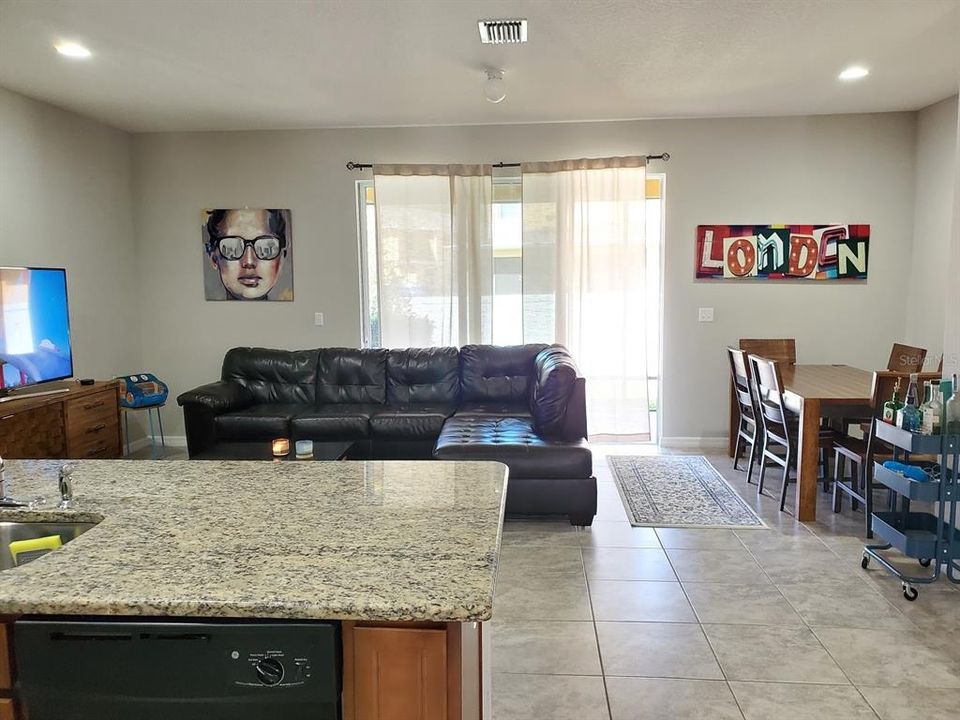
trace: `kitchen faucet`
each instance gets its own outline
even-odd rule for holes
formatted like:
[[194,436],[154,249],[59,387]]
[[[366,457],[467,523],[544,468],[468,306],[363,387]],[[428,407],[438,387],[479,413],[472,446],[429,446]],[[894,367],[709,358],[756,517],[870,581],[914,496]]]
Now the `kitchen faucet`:
[[7,496],[5,485],[5,464],[3,458],[0,456],[0,507],[22,507],[26,505],[26,503],[20,502],[11,497]]
[[59,509],[68,509],[74,506],[73,494],[74,486],[72,477],[73,469],[72,465],[62,465],[59,471],[59,478],[58,483],[61,500],[58,506]]

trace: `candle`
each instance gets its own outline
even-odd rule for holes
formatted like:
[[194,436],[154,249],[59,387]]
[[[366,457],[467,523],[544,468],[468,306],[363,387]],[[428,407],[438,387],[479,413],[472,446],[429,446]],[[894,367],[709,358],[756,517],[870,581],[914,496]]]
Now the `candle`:
[[290,450],[290,441],[286,438],[279,438],[272,441],[272,452],[274,456],[279,457],[288,455]]
[[313,441],[309,440],[298,440],[295,445],[296,458],[300,459],[313,459]]

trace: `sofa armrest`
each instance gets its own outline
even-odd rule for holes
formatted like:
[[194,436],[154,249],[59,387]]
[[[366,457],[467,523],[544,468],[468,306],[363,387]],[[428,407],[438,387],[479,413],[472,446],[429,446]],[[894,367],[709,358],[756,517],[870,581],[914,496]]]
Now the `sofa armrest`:
[[185,392],[178,396],[177,401],[180,406],[199,405],[216,414],[239,409],[251,404],[253,400],[251,393],[243,386],[235,382],[221,381],[201,386],[192,390]]
[[530,400],[530,410],[537,433],[545,438],[572,441],[586,438],[585,380],[580,377],[574,360],[564,346],[552,345],[538,353],[534,361],[534,375]]
[[587,413],[586,406],[586,379],[578,376],[568,400],[564,416],[563,427],[560,434],[563,439],[570,441],[581,439],[588,439]]

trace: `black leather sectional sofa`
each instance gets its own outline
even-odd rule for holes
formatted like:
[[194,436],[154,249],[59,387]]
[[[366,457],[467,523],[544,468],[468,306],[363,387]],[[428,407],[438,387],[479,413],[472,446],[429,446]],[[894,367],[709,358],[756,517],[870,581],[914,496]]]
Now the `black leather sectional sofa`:
[[221,380],[181,394],[177,400],[184,410],[189,456],[207,453],[219,443],[268,440],[279,437],[325,441],[353,441],[350,458],[389,459],[497,460],[509,466],[507,512],[511,514],[566,514],[575,525],[590,525],[596,511],[596,482],[586,438],[585,379],[578,377],[575,363],[564,347],[533,344],[518,346],[467,345],[461,348],[366,349],[330,348],[295,351],[255,348],[233,348],[224,357]]

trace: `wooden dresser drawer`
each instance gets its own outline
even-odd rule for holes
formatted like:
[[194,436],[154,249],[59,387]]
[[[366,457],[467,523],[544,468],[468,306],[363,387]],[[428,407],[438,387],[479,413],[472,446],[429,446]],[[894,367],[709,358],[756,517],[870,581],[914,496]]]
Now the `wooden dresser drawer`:
[[68,435],[72,435],[76,432],[81,431],[111,418],[117,419],[118,413],[118,404],[116,392],[109,390],[80,398],[72,399],[66,403],[67,425]]
[[68,456],[73,459],[115,457],[119,448],[119,425],[116,417],[99,420],[87,427],[76,430],[69,435],[68,442]]

